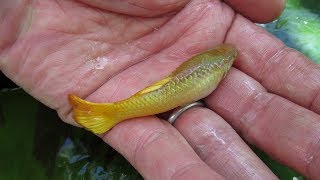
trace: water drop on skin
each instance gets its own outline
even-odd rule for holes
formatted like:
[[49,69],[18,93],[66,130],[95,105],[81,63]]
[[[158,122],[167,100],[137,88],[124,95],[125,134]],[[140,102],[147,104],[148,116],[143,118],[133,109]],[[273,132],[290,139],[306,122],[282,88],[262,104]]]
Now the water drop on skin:
[[108,58],[104,57],[98,57],[96,60],[95,70],[96,69],[104,69],[104,67],[108,64],[109,60]]

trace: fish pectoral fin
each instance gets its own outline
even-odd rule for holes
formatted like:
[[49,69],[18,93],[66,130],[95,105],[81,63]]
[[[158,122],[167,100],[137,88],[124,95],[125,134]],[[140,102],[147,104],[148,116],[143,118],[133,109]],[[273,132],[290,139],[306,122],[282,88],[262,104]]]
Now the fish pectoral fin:
[[140,95],[148,93],[156,90],[160,88],[172,79],[173,78],[169,76],[153,84],[138,92],[137,95]]

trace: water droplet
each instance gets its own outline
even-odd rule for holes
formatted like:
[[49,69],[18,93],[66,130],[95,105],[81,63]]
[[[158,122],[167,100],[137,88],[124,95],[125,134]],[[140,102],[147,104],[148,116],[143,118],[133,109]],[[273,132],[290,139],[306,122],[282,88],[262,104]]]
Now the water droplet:
[[86,64],[88,67],[88,68],[92,69],[96,69],[100,70],[105,68],[108,63],[110,62],[109,58],[105,57],[98,57],[95,59],[93,59],[86,62]]
[[221,144],[226,144],[226,143],[221,136],[217,133],[215,129],[209,129],[205,134],[204,132],[204,136],[209,137],[213,137]]
[[306,163],[309,164],[311,163],[314,157],[315,156],[311,156],[306,159]]

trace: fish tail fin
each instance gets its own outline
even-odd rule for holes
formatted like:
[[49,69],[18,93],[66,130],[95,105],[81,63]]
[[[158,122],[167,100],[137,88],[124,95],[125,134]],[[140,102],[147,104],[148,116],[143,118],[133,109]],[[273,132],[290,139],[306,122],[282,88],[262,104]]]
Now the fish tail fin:
[[96,134],[101,134],[107,131],[117,124],[118,122],[115,118],[116,110],[115,112],[115,107],[113,103],[94,103],[87,101],[84,100],[75,95],[71,94],[69,96],[69,102],[73,108],[73,117],[77,123]]

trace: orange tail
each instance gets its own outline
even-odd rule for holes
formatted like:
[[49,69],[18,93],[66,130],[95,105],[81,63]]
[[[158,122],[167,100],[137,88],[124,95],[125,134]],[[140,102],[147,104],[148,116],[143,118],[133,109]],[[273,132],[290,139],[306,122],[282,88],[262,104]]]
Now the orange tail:
[[117,124],[119,122],[114,118],[115,116],[115,109],[113,103],[94,103],[87,101],[83,100],[75,95],[71,94],[69,96],[69,102],[73,108],[73,117],[77,123],[96,134],[101,134],[107,131]]

